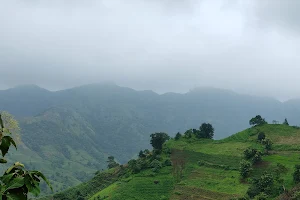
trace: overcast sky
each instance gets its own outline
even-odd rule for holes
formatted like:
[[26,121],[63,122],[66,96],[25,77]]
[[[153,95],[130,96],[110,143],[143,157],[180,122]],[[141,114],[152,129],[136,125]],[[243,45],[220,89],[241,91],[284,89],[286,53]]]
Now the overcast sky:
[[0,0],[0,89],[22,84],[36,84],[52,90],[56,90],[84,84],[106,81],[112,81],[119,85],[140,89],[151,89],[157,92],[184,92],[199,86],[207,86],[230,89],[239,92],[258,95],[271,96],[281,99],[300,97],[300,0],[294,0],[50,0]]

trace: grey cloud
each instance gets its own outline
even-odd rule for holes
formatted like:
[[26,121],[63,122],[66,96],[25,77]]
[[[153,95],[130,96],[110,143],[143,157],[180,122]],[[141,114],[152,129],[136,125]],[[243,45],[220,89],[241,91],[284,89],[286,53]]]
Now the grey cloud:
[[[296,85],[300,83],[297,78],[299,58],[297,54],[300,43],[298,35],[291,36],[289,32],[279,31],[277,26],[271,26],[276,17],[271,16],[265,8],[265,3],[276,10],[276,5],[267,0],[263,3],[247,0],[168,0],[162,1],[138,0],[120,1],[122,0],[52,1],[38,0],[32,1],[10,0],[2,2],[0,9],[0,66],[2,77],[0,81],[0,87],[7,87],[19,84],[33,83],[52,89],[60,89],[78,85],[109,80],[121,85],[132,87],[138,89],[152,89],[159,92],[173,91],[182,92],[197,86],[210,86],[231,89],[241,92],[254,94],[275,96],[279,98],[285,98],[296,97],[300,90]],[[268,30],[261,28],[262,24],[268,25]],[[286,27],[280,25],[280,29],[285,31]],[[277,12],[276,16],[280,18],[281,14]]]
[[299,12],[300,8],[300,1],[296,0],[289,0],[285,1],[281,0],[261,0],[263,1],[255,0],[257,1],[256,8],[256,13],[258,17],[258,18],[262,24],[262,26],[270,27],[275,27],[284,31],[300,31],[300,20],[299,22],[300,14]]

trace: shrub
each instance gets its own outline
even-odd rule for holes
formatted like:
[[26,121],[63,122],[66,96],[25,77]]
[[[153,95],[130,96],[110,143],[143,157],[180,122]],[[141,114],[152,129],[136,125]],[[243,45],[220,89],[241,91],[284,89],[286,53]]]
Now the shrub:
[[255,195],[255,200],[267,200],[268,199],[268,195],[264,193],[262,193],[258,194],[256,197]]
[[255,164],[261,161],[262,159],[262,153],[258,151],[257,151],[253,157],[252,159],[252,163]]
[[265,134],[262,132],[261,131],[258,135],[257,140],[261,142],[264,138],[265,140]]
[[257,151],[256,149],[250,148],[246,148],[248,149],[244,150],[244,158],[248,160],[253,158]]
[[273,144],[271,140],[269,139],[265,139],[263,140],[262,141],[262,142],[265,146],[265,148],[267,151],[272,150],[272,144]]
[[243,178],[247,178],[250,174],[252,170],[252,166],[250,162],[246,160],[242,160],[240,163],[240,174],[242,177]]
[[172,163],[170,159],[166,159],[164,163],[165,166],[172,166]]
[[265,172],[259,179],[253,179],[253,183],[252,184],[249,188],[247,192],[247,193],[251,199],[257,196],[262,198],[262,200],[265,195],[262,194],[270,195],[275,192],[277,193],[280,191],[281,193],[281,191],[274,187],[274,178],[272,174],[268,173]]
[[300,181],[300,165],[295,165],[295,169],[293,175],[293,179],[295,183],[299,183]]
[[203,161],[199,161],[196,163],[200,166],[204,166],[205,164],[205,162]]
[[173,139],[178,140],[183,136],[178,132],[175,137],[175,138]]
[[150,167],[151,167],[153,172],[158,172],[162,167],[162,166],[161,162],[155,159],[155,160],[152,161],[150,165]]

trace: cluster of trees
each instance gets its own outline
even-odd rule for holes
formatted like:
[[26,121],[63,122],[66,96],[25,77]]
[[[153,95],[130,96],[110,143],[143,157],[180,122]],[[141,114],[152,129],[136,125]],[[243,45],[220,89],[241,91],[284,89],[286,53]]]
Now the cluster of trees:
[[[200,129],[190,129],[185,132],[183,137],[188,138],[192,138],[190,137],[196,136],[194,137],[201,139],[199,138],[213,139],[214,134],[214,130],[213,126],[209,123],[204,123],[198,128]],[[175,137],[175,138],[173,139],[178,140],[183,136],[178,132]]]
[[252,165],[254,165],[258,163],[262,160],[262,153],[256,149],[251,148],[247,148],[244,152],[244,158],[240,163],[240,174],[244,180],[246,178],[251,174],[252,169]]
[[[146,169],[152,169],[153,172],[159,172],[160,169],[165,166],[171,166],[172,162],[167,157],[167,159],[162,157],[161,154],[163,153],[167,154],[171,154],[171,150],[163,146],[163,145],[166,141],[170,139],[170,136],[166,133],[162,132],[158,132],[150,135],[151,139],[150,138],[150,143],[153,147],[153,151],[149,151],[148,149],[142,150],[139,152],[138,157],[137,159],[131,159],[128,163],[127,168],[127,172],[134,173],[132,174],[138,173],[143,170]],[[107,164],[108,162],[108,168],[112,168],[119,167],[124,168],[124,166],[119,164],[115,161],[113,156],[109,156],[108,159]]]
[[109,156],[107,162],[107,168],[109,169],[114,168],[119,166],[119,165],[115,160],[114,156]]
[[255,198],[256,199],[267,199],[275,197],[279,195],[285,191],[285,188],[283,184],[283,179],[281,178],[282,174],[284,174],[288,172],[287,168],[283,165],[278,163],[275,169],[271,171],[268,172],[264,172],[261,176],[254,178],[251,179],[251,185],[248,190],[247,194],[251,199]]
[[[250,119],[249,124],[252,126],[259,126],[264,124],[268,124],[266,120],[265,119],[260,116],[262,115],[258,115]],[[285,118],[282,124],[289,126],[289,122],[288,122],[287,118]],[[280,123],[276,120],[271,121],[274,123],[272,124],[278,124]]]

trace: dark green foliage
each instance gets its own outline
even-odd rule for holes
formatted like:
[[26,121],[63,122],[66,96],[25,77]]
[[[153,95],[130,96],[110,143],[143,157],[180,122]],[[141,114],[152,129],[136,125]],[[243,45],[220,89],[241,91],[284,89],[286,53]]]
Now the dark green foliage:
[[239,171],[240,169],[240,174],[242,178],[247,178],[250,174],[252,170],[252,165],[249,161],[245,160],[242,160],[240,163],[240,167]]
[[262,192],[263,193],[259,193],[259,194],[255,196],[255,200],[268,200],[269,198],[270,197],[266,194]]
[[204,123],[200,126],[199,131],[199,133],[198,131],[196,136],[199,138],[205,138],[212,139],[214,135],[214,130],[213,126],[209,123]]
[[247,160],[251,160],[252,163],[255,164],[261,161],[262,153],[256,149],[251,148],[247,148],[244,152],[244,158]]
[[300,165],[295,165],[295,169],[293,175],[293,179],[295,183],[300,183]]
[[160,133],[154,133],[150,135],[151,138],[150,143],[156,151],[157,150],[162,150],[162,146],[166,141],[170,139],[170,138],[167,133],[162,132],[158,132]]
[[[0,177],[1,182],[0,187],[0,197],[5,200],[12,199],[10,200],[17,199],[24,200],[28,198],[28,193],[31,193],[37,197],[40,193],[40,183],[43,179],[50,187],[52,190],[52,187],[49,182],[46,178],[41,172],[37,171],[30,171],[26,170],[24,165],[20,162],[16,162],[16,163],[5,171],[4,175]],[[16,149],[16,144],[12,137],[10,136],[11,134],[10,130],[6,128],[0,113],[0,149],[2,153],[1,163],[6,163],[6,160],[4,158],[12,144]],[[11,120],[15,121],[14,119]]]
[[281,184],[283,184],[284,180],[282,179],[282,175],[287,173],[288,171],[288,170],[283,164],[277,163],[276,167],[273,171],[274,177],[277,182]]
[[193,133],[192,129],[187,130],[184,134],[184,137],[187,138],[191,138],[193,134]]
[[172,166],[172,163],[170,159],[166,159],[164,163],[164,166]]
[[183,136],[179,133],[181,132],[178,132],[175,137],[175,138],[173,139],[178,140]]
[[266,136],[265,137],[265,133],[261,132],[259,132],[257,139],[259,141],[260,141],[264,140]]
[[244,155],[245,159],[249,160],[249,159],[253,158],[257,151],[256,149],[250,148],[246,148],[248,149],[244,150]]
[[142,150],[140,151],[138,156],[140,157],[138,158],[143,158],[147,156],[145,154]]
[[271,195],[274,193],[278,193],[278,188],[274,187],[275,185],[275,181],[273,175],[265,172],[261,177],[257,179],[253,179],[253,183],[252,184],[249,188],[247,192],[247,193],[251,199],[252,198],[262,193],[266,194],[267,195]]
[[262,139],[262,144],[266,145],[265,146],[266,151],[269,152],[267,151],[272,150],[272,146],[273,144],[271,140],[267,138],[263,140]]
[[129,161],[128,164],[129,169],[133,172],[131,173],[138,173],[142,170],[142,166],[141,163],[136,160],[133,159]]
[[264,119],[259,115],[255,116],[257,117],[252,118],[249,122],[249,124],[253,126],[257,126],[265,124],[266,124],[268,123],[264,120],[266,119]]
[[285,125],[289,126],[289,124],[287,120],[287,119],[286,117],[283,123]]
[[160,161],[155,159],[155,160],[152,161],[150,165],[150,167],[151,167],[153,172],[158,172],[162,167],[162,165]]
[[107,167],[110,169],[118,166],[120,165],[116,162],[114,157],[113,156],[109,156],[108,159],[107,164],[108,162]]

